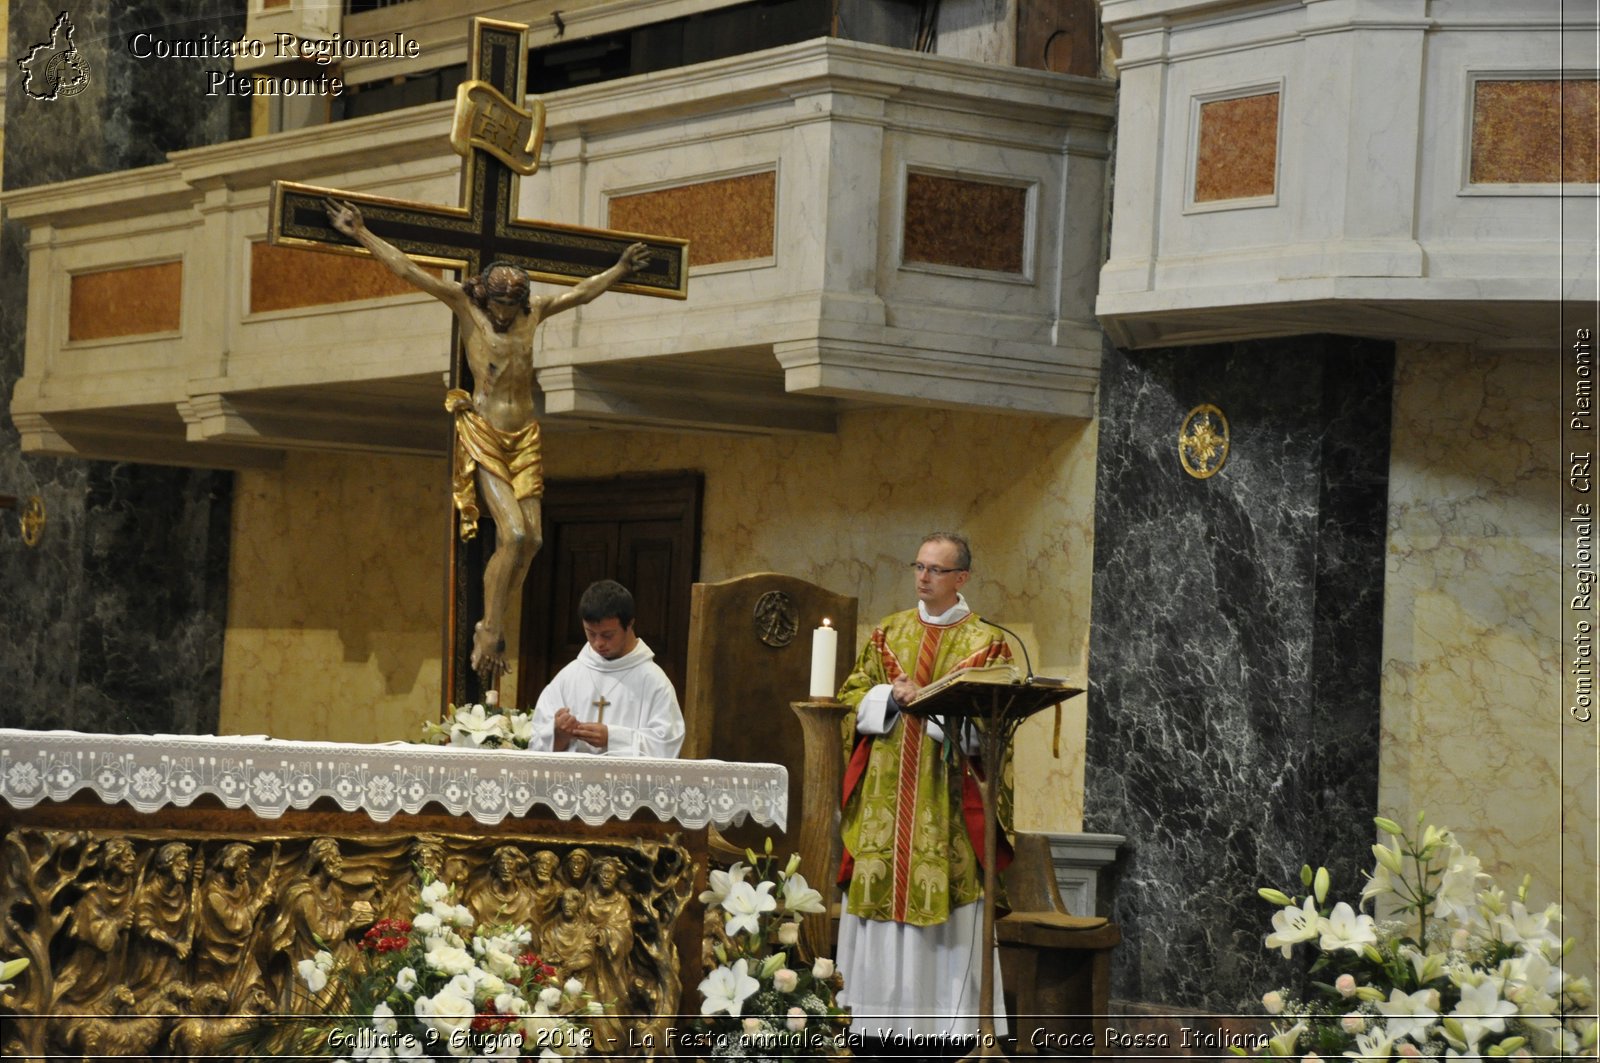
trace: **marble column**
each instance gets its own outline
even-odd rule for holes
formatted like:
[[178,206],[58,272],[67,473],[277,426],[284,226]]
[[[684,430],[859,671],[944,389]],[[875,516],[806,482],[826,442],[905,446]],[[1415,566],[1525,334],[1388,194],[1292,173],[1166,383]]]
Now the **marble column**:
[[[232,478],[226,473],[22,455],[8,408],[0,407],[0,494],[43,498],[49,519],[38,547],[24,546],[13,513],[0,510],[0,583],[6,604],[0,610],[0,725],[97,731],[209,731],[217,725]],[[248,101],[205,97],[200,70],[226,60],[137,61],[127,43],[140,30],[169,39],[215,35],[234,40],[243,32],[245,6],[235,0],[199,0],[193,3],[92,0],[71,5],[74,39],[90,79],[82,92],[69,98],[35,100],[25,93],[15,60],[49,37],[61,6],[36,0],[13,0],[9,7],[7,54],[12,67],[5,99],[3,187],[8,190],[149,165],[173,151],[215,143],[248,132]],[[22,371],[27,283],[23,228],[7,220],[0,235],[0,394],[8,400]]]
[[[1339,888],[1358,893],[1370,855],[1377,789],[1385,514],[1394,355],[1391,344],[1317,335],[1182,349],[1127,352],[1108,348],[1102,365],[1084,828],[1127,836],[1116,881],[1114,915],[1125,935],[1114,959],[1113,997],[1129,1001],[1217,1011],[1256,1010],[1260,994],[1280,982],[1279,958],[1261,947],[1272,909],[1254,895],[1263,884],[1297,892],[1301,863],[1327,864]],[[1179,463],[1178,430],[1190,410],[1205,402],[1222,409],[1232,431],[1225,466],[1209,479],[1192,478]]]

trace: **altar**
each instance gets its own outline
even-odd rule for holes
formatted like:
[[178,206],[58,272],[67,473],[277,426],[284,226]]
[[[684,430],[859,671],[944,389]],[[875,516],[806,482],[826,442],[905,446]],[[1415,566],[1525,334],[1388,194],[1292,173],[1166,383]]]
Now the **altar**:
[[[753,821],[781,832],[786,828],[788,773],[781,765],[699,760],[653,760],[404,744],[361,745],[271,740],[263,736],[101,735],[0,729],[0,957],[31,960],[5,1002],[15,1013],[0,1048],[8,1058],[166,1053],[180,1049],[181,1015],[211,1015],[211,1040],[253,1016],[293,1014],[304,998],[296,986],[296,964],[322,950],[349,956],[378,921],[412,916],[423,878],[442,880],[481,923],[519,922],[539,937],[557,921],[596,921],[584,940],[607,934],[614,945],[604,958],[559,956],[561,934],[543,934],[549,961],[580,966],[587,990],[609,1013],[599,1024],[621,1053],[699,1009],[702,912],[696,896],[705,886],[708,829]],[[108,1019],[147,1018],[122,1022],[120,1053],[92,1046]]]

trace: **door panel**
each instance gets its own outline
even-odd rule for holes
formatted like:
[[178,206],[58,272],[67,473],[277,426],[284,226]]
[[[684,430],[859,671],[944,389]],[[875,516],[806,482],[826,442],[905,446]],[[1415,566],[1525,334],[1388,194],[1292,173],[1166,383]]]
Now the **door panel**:
[[700,507],[704,482],[698,474],[548,482],[543,510],[545,542],[524,585],[519,653],[519,706],[529,709],[552,676],[574,658],[584,643],[577,607],[582,591],[595,580],[613,578],[633,592],[636,606],[635,630],[649,645],[683,701],[686,670],[691,587],[698,577]]

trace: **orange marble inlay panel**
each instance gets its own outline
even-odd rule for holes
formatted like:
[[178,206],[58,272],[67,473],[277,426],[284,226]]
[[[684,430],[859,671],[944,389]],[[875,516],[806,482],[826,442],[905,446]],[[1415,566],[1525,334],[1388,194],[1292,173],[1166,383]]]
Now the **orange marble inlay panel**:
[[[417,291],[411,285],[397,277],[376,260],[339,254],[332,254],[291,247],[280,247],[260,240],[251,244],[250,312],[258,313],[390,296]],[[441,269],[428,269],[437,276],[443,276]]]
[[775,170],[610,198],[607,227],[618,230],[667,235],[691,240],[691,263],[696,266],[725,262],[767,258],[774,256],[775,226]]
[[1600,111],[1600,80],[1481,80],[1475,83],[1470,167],[1471,183],[1594,183],[1600,180],[1600,157],[1596,133],[1597,115]]
[[999,272],[1023,273],[1026,247],[1028,189],[1020,187],[915,173],[907,173],[902,260]]
[[68,336],[69,342],[177,331],[181,322],[182,290],[182,264],[180,260],[152,265],[122,268],[73,275],[70,280]]
[[1275,194],[1280,93],[1272,92],[1201,103],[1199,110],[1199,130],[1193,201],[1199,203],[1261,197]]

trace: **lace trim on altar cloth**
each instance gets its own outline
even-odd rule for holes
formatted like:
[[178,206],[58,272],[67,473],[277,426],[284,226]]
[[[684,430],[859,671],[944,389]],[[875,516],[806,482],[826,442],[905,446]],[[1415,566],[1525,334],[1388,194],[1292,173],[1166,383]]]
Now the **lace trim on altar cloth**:
[[62,801],[85,789],[109,803],[124,803],[142,812],[189,804],[202,795],[211,795],[230,808],[246,807],[267,820],[328,797],[345,811],[361,810],[381,824],[400,812],[417,813],[430,803],[487,825],[535,808],[594,826],[612,819],[627,820],[643,809],[689,828],[741,824],[747,819],[786,830],[787,772],[783,765],[702,760],[669,760],[470,749],[412,744],[367,745],[269,740],[259,736],[114,735],[0,729],[0,802],[22,810],[44,801]]

